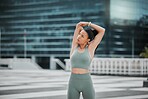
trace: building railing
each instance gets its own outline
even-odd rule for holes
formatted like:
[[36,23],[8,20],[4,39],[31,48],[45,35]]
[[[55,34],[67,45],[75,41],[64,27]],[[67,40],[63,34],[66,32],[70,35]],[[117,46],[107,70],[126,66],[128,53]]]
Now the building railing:
[[[92,61],[90,68],[90,72],[96,74],[108,74],[123,75],[132,75],[143,76],[148,75],[148,59],[138,58],[94,58]],[[69,59],[65,59],[66,65],[65,71],[66,69],[66,71],[70,71],[71,70],[71,66],[70,61]]]
[[50,69],[57,69],[57,65],[61,67],[63,70],[66,70],[64,63],[61,62],[60,59],[59,59],[52,57],[50,59]]

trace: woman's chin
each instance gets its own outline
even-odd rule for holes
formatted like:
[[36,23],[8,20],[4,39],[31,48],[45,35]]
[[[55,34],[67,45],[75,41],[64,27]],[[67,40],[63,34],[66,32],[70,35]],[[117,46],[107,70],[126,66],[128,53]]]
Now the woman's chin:
[[80,42],[79,43],[78,39],[76,43],[79,44]]

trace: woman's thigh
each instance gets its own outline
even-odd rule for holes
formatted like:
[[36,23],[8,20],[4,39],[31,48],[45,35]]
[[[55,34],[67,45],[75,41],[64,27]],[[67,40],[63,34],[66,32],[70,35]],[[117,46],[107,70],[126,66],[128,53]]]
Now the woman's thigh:
[[83,87],[82,94],[84,98],[85,99],[95,99],[95,92],[92,81],[91,79],[88,80],[84,82],[86,83],[83,83]]

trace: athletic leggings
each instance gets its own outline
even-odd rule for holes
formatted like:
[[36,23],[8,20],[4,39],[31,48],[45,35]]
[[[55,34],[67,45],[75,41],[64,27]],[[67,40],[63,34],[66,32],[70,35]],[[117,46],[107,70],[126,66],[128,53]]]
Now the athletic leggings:
[[80,92],[82,92],[83,99],[95,99],[95,92],[92,81],[90,74],[91,73],[81,74],[77,74],[71,73],[71,75],[69,81],[68,90],[67,95],[68,93],[67,98],[70,99],[79,99],[80,97]]

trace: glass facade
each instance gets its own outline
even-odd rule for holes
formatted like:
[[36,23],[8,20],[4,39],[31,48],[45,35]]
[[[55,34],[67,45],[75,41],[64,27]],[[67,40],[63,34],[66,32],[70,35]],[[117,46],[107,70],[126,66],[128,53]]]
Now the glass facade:
[[[110,33],[109,37],[111,42],[110,43],[109,45],[110,55],[115,55],[115,54],[123,55],[123,57],[139,57],[139,54],[142,50],[147,43],[148,45],[148,38],[147,40],[148,34],[148,9],[147,4],[148,6],[148,1],[146,0],[111,0],[110,5],[110,27],[109,29]],[[140,25],[141,24],[143,25]]]
[[36,60],[40,65],[45,66],[42,68],[49,68],[49,64],[50,57],[56,57],[62,60],[69,57],[70,50],[72,38],[76,23],[80,21],[90,21],[93,23],[97,24],[106,28],[106,32],[102,42],[101,42],[96,51],[96,57],[132,57],[133,54],[135,58],[141,52],[147,42],[146,35],[148,38],[147,28],[147,24],[145,27],[139,23],[141,18],[146,17],[143,21],[148,20],[147,15],[148,8],[147,5],[148,4],[147,0],[84,0],[24,0],[0,0],[0,23],[1,37],[0,41],[1,46],[0,50],[1,54],[1,57],[30,57],[35,56]]

